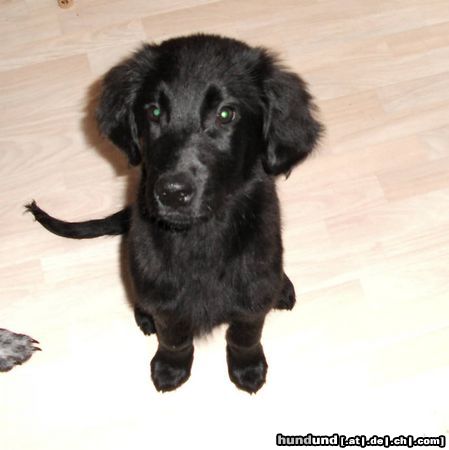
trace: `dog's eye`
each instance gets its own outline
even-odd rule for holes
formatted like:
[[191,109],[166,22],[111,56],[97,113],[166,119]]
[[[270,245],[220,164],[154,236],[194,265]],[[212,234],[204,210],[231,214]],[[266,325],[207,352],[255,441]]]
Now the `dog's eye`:
[[220,108],[217,114],[217,122],[222,125],[225,125],[230,123],[235,119],[236,115],[236,114],[235,110],[230,107],[224,107]]
[[159,106],[157,105],[152,104],[147,107],[147,111],[149,119],[154,122],[159,123],[161,118],[162,112]]

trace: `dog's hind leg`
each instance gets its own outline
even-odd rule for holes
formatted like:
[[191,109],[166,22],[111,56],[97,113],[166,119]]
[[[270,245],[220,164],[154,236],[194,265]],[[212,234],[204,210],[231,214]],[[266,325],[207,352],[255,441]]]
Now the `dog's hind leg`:
[[156,332],[156,330],[153,318],[151,315],[144,312],[136,306],[134,309],[134,314],[136,322],[139,327],[144,334],[149,336],[150,335]]
[[283,284],[280,298],[274,308],[279,309],[291,310],[294,306],[296,302],[296,298],[294,286],[286,274],[284,272],[283,280]]

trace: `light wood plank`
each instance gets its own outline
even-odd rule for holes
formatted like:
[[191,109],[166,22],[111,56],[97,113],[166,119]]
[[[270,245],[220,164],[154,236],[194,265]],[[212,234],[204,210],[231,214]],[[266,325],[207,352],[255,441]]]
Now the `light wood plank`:
[[[62,11],[55,0],[13,0],[0,2],[0,236],[0,326],[33,335],[44,349],[23,366],[0,376],[0,448],[7,450],[86,450],[140,448],[150,444],[156,448],[273,448],[276,433],[449,435],[449,293],[449,9],[447,0],[134,0],[75,0],[73,7]],[[190,382],[172,394],[158,395],[151,384],[149,363],[157,345],[154,338],[146,339],[135,326],[120,270],[121,246],[117,237],[77,242],[54,237],[23,214],[23,204],[34,197],[53,214],[72,220],[100,217],[118,209],[133,196],[139,171],[129,169],[124,156],[100,139],[92,121],[92,104],[101,75],[146,40],[153,41],[200,31],[227,34],[256,45],[269,46],[308,81],[328,130],[318,151],[286,180],[278,180],[283,216],[286,271],[295,284],[299,301],[293,312],[273,312],[267,319],[263,340],[270,367],[267,385],[254,397],[237,391],[228,379],[225,356],[224,326],[196,344],[195,362]]]

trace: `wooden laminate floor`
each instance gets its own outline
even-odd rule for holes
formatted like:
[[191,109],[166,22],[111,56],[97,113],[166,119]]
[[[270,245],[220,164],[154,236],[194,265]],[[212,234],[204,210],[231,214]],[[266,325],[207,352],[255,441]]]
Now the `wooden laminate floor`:
[[[449,9],[448,0],[76,0],[72,9],[58,9],[56,0],[2,0],[0,10],[0,326],[29,334],[40,341],[42,350],[26,364],[0,376],[0,449],[5,450],[99,450],[164,448],[275,448],[275,434],[296,435],[317,434],[438,436],[449,433]],[[137,175],[111,146],[98,138],[91,118],[92,100],[101,75],[141,43],[199,31],[225,34],[279,51],[284,61],[308,81],[328,130],[318,152],[278,186],[283,208],[286,270],[296,285],[299,300],[294,312],[271,312],[262,337],[270,367],[267,384],[255,397],[236,390],[228,379],[225,357],[224,327],[197,343],[191,380],[171,394],[158,394],[151,383],[149,363],[156,346],[155,338],[145,338],[135,325],[120,274],[120,241],[117,237],[78,242],[52,236],[24,214],[22,205],[33,198],[54,214],[72,221],[101,216],[119,209],[131,194]]]

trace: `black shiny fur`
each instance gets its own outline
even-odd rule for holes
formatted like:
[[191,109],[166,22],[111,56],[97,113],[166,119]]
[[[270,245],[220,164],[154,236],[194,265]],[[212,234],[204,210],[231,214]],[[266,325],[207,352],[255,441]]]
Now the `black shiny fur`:
[[[268,367],[260,340],[266,314],[273,308],[291,309],[296,301],[293,285],[283,271],[279,205],[273,176],[287,174],[313,150],[323,128],[313,116],[313,103],[303,81],[296,75],[283,68],[269,52],[261,48],[252,48],[239,41],[211,35],[195,35],[166,41],[159,45],[145,45],[129,59],[111,70],[105,78],[97,116],[100,130],[127,155],[132,165],[142,164],[141,184],[135,206],[102,220],[71,224],[49,217],[33,203],[28,208],[47,229],[61,235],[78,238],[128,232],[129,266],[137,297],[135,311],[136,321],[145,334],[156,332],[159,346],[151,364],[153,383],[159,391],[174,390],[189,378],[193,358],[193,338],[208,332],[218,324],[230,324],[226,335],[229,378],[241,389],[254,394],[264,383]],[[189,183],[189,198],[174,208],[164,203],[155,192],[155,185],[162,177],[176,177]],[[230,123],[220,123],[219,112],[225,107],[233,111]]]

